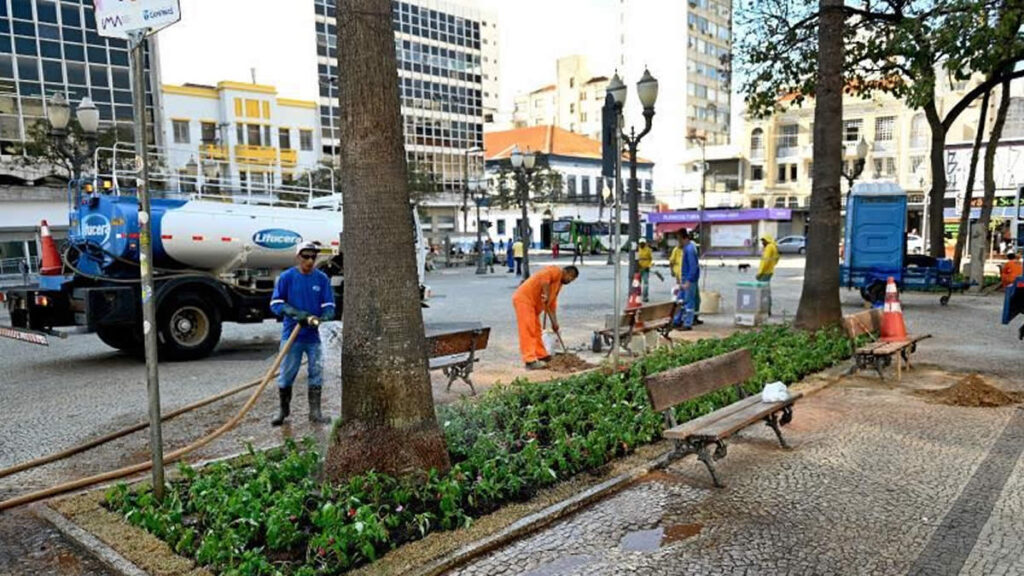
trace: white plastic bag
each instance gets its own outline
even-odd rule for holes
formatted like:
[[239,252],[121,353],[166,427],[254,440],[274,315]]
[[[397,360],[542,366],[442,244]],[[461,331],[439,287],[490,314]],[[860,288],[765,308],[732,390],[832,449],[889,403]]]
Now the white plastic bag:
[[548,354],[553,356],[558,346],[558,338],[556,334],[553,330],[548,329],[543,331],[542,336],[542,341],[546,350],[547,350]]
[[776,381],[765,385],[762,394],[762,402],[767,403],[782,402],[788,400],[790,397],[786,385],[780,381]]

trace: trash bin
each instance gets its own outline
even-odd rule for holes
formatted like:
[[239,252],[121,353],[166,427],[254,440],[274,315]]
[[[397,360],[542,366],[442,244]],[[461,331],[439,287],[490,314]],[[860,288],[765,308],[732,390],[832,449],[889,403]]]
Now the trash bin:
[[756,326],[765,322],[770,311],[771,295],[769,282],[751,281],[737,282],[737,294],[735,320],[735,324],[739,326]]

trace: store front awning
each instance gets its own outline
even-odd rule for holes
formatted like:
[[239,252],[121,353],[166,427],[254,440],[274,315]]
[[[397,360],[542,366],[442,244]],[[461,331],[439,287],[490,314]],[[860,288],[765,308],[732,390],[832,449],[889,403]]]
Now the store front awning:
[[697,222],[664,222],[662,223],[657,223],[655,227],[655,232],[659,234],[668,234],[675,233],[683,229],[690,231],[697,227]]

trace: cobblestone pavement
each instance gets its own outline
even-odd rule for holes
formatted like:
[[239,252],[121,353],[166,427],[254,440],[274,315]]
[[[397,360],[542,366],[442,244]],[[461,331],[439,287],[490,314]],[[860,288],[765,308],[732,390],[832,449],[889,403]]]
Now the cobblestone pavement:
[[[0,425],[0,468],[48,454],[146,418],[145,370],[139,362],[103,345],[93,334],[75,334],[44,349],[0,338],[0,394],[5,412]],[[917,359],[956,369],[972,368],[1013,378],[1024,388],[1018,366],[1021,346],[1013,337],[1014,330],[998,325],[1000,299],[954,296],[949,308],[939,308],[936,295],[910,294],[903,299],[912,331],[927,331],[937,336],[922,345]],[[510,301],[518,279],[504,272],[478,276],[471,267],[433,272],[427,278],[436,296],[423,315],[428,324],[483,322],[493,328],[488,350],[483,353],[474,378],[480,390],[497,381],[507,382],[516,377],[547,378],[551,374],[523,372],[519,358],[514,316]],[[166,412],[258,377],[268,368],[278,347],[280,324],[268,322],[258,325],[225,325],[222,343],[211,357],[198,362],[161,364],[161,404]],[[611,312],[612,271],[601,258],[584,265],[580,280],[562,291],[560,317],[566,344],[593,362],[601,357],[586,353],[592,331],[604,326],[604,315]],[[143,460],[148,457],[147,432],[143,431],[62,462],[0,480],[0,499]],[[322,439],[327,429],[308,426],[305,420],[304,376],[300,376],[291,426],[273,429],[266,425],[276,406],[275,394],[266,392],[238,428],[195,454],[197,459],[218,457],[239,451],[245,441],[260,447],[280,443],[284,437],[313,435]],[[244,393],[164,424],[165,447],[180,447],[217,427],[237,411],[246,397]],[[733,330],[731,313],[735,281],[752,279],[749,273],[739,273],[734,260],[721,267],[712,261],[706,273],[709,288],[723,293],[724,314],[705,317],[706,325],[677,339],[723,335]],[[784,258],[773,281],[776,321],[793,318],[803,278],[802,259]],[[340,364],[335,325],[325,327],[326,411],[336,415],[340,410]],[[434,374],[434,391],[437,402],[453,401],[469,390],[459,382],[447,394],[443,377]],[[671,282],[652,278],[651,299],[655,301],[670,299]],[[855,292],[843,292],[844,307],[853,312],[861,305]],[[0,311],[0,325],[10,320]],[[659,269],[667,279],[667,268]]]
[[1019,521],[1024,499],[1024,473],[1019,458],[1024,437],[1024,415],[1016,408],[960,408],[925,403],[908,393],[912,379],[902,387],[882,386],[870,377],[857,377],[797,403],[794,421],[784,430],[793,450],[780,450],[766,427],[750,427],[729,445],[728,456],[717,464],[727,488],[714,490],[703,466],[692,457],[676,461],[666,473],[660,473],[535,535],[500,550],[455,573],[464,576],[491,574],[690,574],[713,575],[772,574],[948,574],[983,575],[1024,573],[1024,550]]

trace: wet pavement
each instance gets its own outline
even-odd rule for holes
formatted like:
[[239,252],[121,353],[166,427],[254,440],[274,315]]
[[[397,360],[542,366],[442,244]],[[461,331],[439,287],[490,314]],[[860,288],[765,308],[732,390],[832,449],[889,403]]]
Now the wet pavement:
[[28,510],[16,510],[4,513],[0,525],[0,575],[20,575],[87,576],[113,576],[113,572],[108,571],[103,564],[69,544],[61,534],[46,523],[39,520]]

